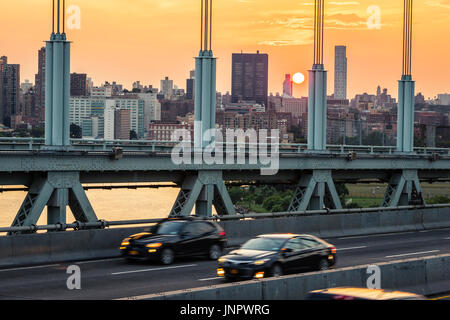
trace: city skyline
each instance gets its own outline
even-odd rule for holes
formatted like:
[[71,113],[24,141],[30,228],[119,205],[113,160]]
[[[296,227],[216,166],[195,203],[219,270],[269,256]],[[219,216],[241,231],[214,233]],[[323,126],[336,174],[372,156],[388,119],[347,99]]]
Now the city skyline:
[[[107,5],[80,0],[76,4],[81,8],[81,30],[68,30],[69,39],[74,42],[72,72],[89,74],[97,85],[106,81],[116,81],[130,87],[134,81],[139,80],[143,83],[156,84],[168,74],[180,87],[184,86],[187,72],[193,68],[193,56],[197,55],[199,48],[197,19],[199,15],[197,0],[175,0],[159,4],[154,0],[143,1],[119,8],[119,1],[109,1]],[[254,52],[258,50],[269,54],[269,92],[282,92],[282,84],[285,74],[299,72],[306,74],[311,67],[312,55],[312,25],[311,16],[313,9],[310,2],[300,1],[296,4],[282,0],[275,6],[268,1],[246,2],[237,1],[217,2],[214,25],[213,51],[218,58],[218,92],[231,91],[231,53],[236,52]],[[380,84],[396,94],[397,81],[401,71],[401,30],[402,5],[384,1],[377,3],[381,10],[381,30],[369,30],[366,24],[369,1],[326,3],[325,67],[330,73],[330,81],[333,81],[334,45],[345,45],[349,48],[348,57],[351,64],[349,71],[349,98],[360,92],[370,92]],[[413,73],[417,82],[418,92],[423,92],[426,98],[449,91],[450,83],[445,71],[450,69],[450,62],[445,57],[446,44],[438,36],[449,31],[447,14],[450,9],[448,1],[429,1],[417,4],[415,9]],[[31,8],[25,0],[2,4],[2,9],[6,14],[2,23],[9,26],[4,39],[5,48],[2,54],[8,56],[10,63],[21,64],[21,79],[32,79],[37,71],[35,54],[49,34],[50,28],[47,17],[51,14],[48,0],[37,1]],[[306,95],[306,83],[294,87],[294,95],[298,97]],[[103,10],[106,18],[99,21],[98,10]],[[431,22],[422,22],[431,15],[435,16]],[[116,61],[123,61],[125,65],[122,69]],[[24,19],[9,19],[20,14]],[[146,7],[152,8],[151,12],[142,9]],[[429,50],[430,47],[444,50]],[[327,92],[332,94],[332,87]],[[180,3],[186,4],[182,9]],[[17,42],[18,37],[24,40]]]

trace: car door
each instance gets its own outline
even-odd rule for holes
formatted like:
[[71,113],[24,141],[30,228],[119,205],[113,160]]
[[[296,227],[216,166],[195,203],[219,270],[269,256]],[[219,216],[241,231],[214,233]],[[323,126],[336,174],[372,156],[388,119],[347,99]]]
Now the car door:
[[314,268],[318,266],[320,262],[320,260],[324,258],[328,258],[328,254],[329,250],[324,244],[312,238],[305,238],[304,237],[303,242],[307,248],[308,247],[310,251],[310,256],[308,264],[310,265],[310,268]]
[[179,250],[181,255],[196,255],[202,253],[203,246],[201,241],[204,240],[204,236],[205,232],[201,222],[193,222],[186,225],[182,231],[181,235],[180,248]]
[[285,272],[289,272],[298,271],[299,262],[302,258],[304,248],[300,238],[294,238],[289,240],[288,240],[284,246],[282,255],[283,259],[283,267]]

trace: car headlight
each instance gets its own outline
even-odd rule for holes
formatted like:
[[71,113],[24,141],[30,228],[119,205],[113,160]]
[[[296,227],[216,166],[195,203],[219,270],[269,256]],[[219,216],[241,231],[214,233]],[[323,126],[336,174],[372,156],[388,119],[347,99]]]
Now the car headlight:
[[268,262],[270,259],[261,259],[263,260],[258,260],[253,263],[255,265],[262,265]]
[[121,246],[126,246],[130,245],[130,241],[129,243],[130,238],[126,238],[122,241]]
[[146,247],[149,248],[158,248],[162,246],[162,243],[153,243],[151,244],[147,244]]
[[219,258],[218,261],[219,263],[223,263],[227,261],[225,258]]

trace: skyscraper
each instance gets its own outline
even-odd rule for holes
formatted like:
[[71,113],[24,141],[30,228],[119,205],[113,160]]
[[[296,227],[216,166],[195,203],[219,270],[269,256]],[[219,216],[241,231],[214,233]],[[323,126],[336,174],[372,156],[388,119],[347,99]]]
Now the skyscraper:
[[286,95],[292,97],[293,95],[293,81],[290,74],[286,74],[285,77],[285,79],[283,85],[283,95]]
[[335,99],[339,100],[343,100],[347,99],[347,65],[346,46],[335,46],[335,80],[334,93]]
[[174,88],[173,80],[171,80],[167,77],[166,76],[164,80],[161,80],[161,91],[163,95],[164,93],[165,98],[167,99],[173,96],[173,92]]
[[195,99],[194,98],[195,84],[195,69],[194,71],[190,71],[190,78],[186,80],[186,99],[191,100]]
[[268,54],[260,54],[258,50],[256,54],[249,54],[241,53],[232,55],[232,102],[236,103],[240,101],[255,101],[267,107],[268,93]]
[[1,84],[0,105],[0,121],[7,126],[11,126],[11,117],[20,111],[20,65],[16,64],[7,64],[7,57],[4,56],[0,58],[0,70],[1,74],[0,79]]
[[5,92],[4,94],[4,75],[6,68],[7,61],[7,57],[3,56],[1,57],[0,58],[0,124],[2,124],[4,123],[3,118],[4,108],[3,104]]
[[87,96],[88,94],[88,89],[87,76],[86,74],[82,74],[72,73],[70,76],[70,95],[73,96]]
[[38,52],[38,72],[35,76],[35,87],[36,85],[35,94],[35,107],[33,111],[33,116],[37,118],[41,121],[44,121],[45,117],[45,80],[46,58],[46,48],[42,47]]
[[131,122],[131,114],[129,109],[116,109],[114,115],[114,130],[115,134],[114,135],[115,140],[130,140],[130,136],[131,128],[130,124]]

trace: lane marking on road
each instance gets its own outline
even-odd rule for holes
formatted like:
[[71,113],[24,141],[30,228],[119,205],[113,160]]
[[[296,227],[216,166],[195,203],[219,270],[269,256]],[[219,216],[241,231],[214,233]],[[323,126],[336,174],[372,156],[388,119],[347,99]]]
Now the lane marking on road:
[[214,280],[223,279],[222,277],[214,277],[212,278],[198,279],[198,281],[210,281]]
[[393,258],[405,256],[418,255],[424,254],[435,253],[439,252],[441,250],[433,250],[431,251],[419,252],[403,254],[395,255],[385,256],[385,258]]
[[401,232],[397,233],[381,234],[368,235],[358,236],[354,236],[344,237],[338,238],[339,240],[352,239],[369,238],[374,237],[380,237],[391,236],[402,235],[407,234],[416,233],[416,231],[412,231],[410,232]]
[[60,264],[53,264],[51,265],[45,265],[29,267],[22,267],[18,268],[4,269],[0,270],[0,272],[16,271],[23,270],[36,269],[40,268],[44,268],[60,266]]
[[83,261],[75,262],[75,264],[86,264],[93,263],[104,262],[115,261],[126,260],[123,258],[114,258],[110,259],[106,259],[94,260]]
[[450,299],[450,294],[449,296],[444,296],[430,299],[433,300],[443,300]]
[[367,246],[359,246],[361,247],[356,247],[342,248],[338,248],[335,250],[339,251],[354,250],[367,248]]
[[445,240],[450,240],[450,237],[446,238],[443,239]]
[[111,275],[118,275],[125,274],[138,273],[145,272],[158,271],[174,269],[183,268],[194,267],[198,265],[196,264],[192,264],[190,265],[186,265],[167,267],[160,268],[156,268],[137,270],[127,271],[121,272],[111,273]]

